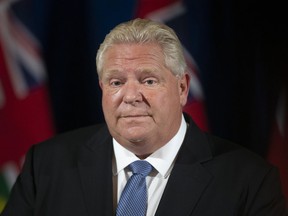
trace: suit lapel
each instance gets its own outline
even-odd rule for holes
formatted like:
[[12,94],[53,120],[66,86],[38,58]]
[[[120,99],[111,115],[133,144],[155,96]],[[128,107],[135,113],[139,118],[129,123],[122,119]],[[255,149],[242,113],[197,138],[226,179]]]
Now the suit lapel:
[[106,127],[97,133],[102,135],[101,136],[97,135],[88,142],[82,149],[79,153],[79,162],[78,160],[79,173],[81,180],[84,196],[84,200],[86,204],[87,211],[89,216],[102,215],[107,215],[111,216],[113,213],[113,196],[112,173],[112,140],[106,128]]
[[157,210],[156,216],[165,215],[174,216],[191,215],[194,209],[206,188],[212,180],[212,176],[205,169],[202,165],[202,163],[212,158],[208,142],[205,136],[197,127],[191,119],[189,119],[189,127],[186,134],[185,139],[178,154],[175,164],[168,181]]
[[[211,177],[198,163],[193,165],[175,165],[172,175],[170,177],[156,214],[157,216],[164,215],[175,216],[190,215],[204,191],[211,179]],[[181,178],[178,177],[181,176]]]
[[[192,213],[199,199],[212,179],[212,176],[203,168],[202,163],[212,158],[208,142],[203,134],[197,127],[191,119],[189,123],[189,128],[187,132],[182,146],[178,154],[177,158],[156,213],[157,216],[163,215],[176,216],[188,215]],[[112,156],[113,150],[112,143],[112,139],[106,126],[96,133],[96,135],[84,146],[79,153],[79,159],[78,164],[80,177],[83,190],[84,198],[89,216],[100,215],[113,215],[113,195],[112,172]]]

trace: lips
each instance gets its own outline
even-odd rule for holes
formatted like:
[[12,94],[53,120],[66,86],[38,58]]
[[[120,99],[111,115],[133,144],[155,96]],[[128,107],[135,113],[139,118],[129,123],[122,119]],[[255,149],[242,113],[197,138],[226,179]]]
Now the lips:
[[139,114],[141,115],[138,114],[136,115],[121,115],[121,118],[136,118],[145,117],[149,117],[149,115],[145,114],[146,115]]

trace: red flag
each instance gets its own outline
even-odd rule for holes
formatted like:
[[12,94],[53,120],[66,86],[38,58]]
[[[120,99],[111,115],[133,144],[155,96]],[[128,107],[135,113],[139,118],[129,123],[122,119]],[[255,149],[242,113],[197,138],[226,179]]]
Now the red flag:
[[[0,177],[6,178],[6,181],[14,181],[15,179],[8,178],[8,173],[11,178],[10,172],[12,168],[20,168],[23,157],[28,149],[31,145],[44,140],[53,135],[53,130],[52,117],[49,106],[49,100],[45,83],[45,71],[39,50],[39,46],[36,40],[13,14],[9,9],[11,1],[0,1],[0,94]],[[0,189],[0,202],[4,200],[2,191]],[[10,186],[14,182],[5,182]]]
[[[205,109],[204,98],[201,84],[199,78],[199,71],[197,65],[188,50],[187,51],[183,45],[184,50],[184,54],[191,77],[190,89],[188,101],[185,107],[184,106],[184,111],[189,114],[200,128],[207,131],[208,127],[207,119]],[[136,12],[136,17],[145,18],[165,23],[172,20],[177,17],[186,13],[186,9],[181,0],[140,0]],[[176,32],[180,34],[182,32]]]
[[287,95],[283,89],[282,95],[279,98],[278,105],[276,111],[275,119],[271,135],[271,139],[270,144],[268,151],[268,160],[273,164],[278,167],[283,188],[283,191],[287,199],[287,205],[288,203],[288,112],[287,99]]

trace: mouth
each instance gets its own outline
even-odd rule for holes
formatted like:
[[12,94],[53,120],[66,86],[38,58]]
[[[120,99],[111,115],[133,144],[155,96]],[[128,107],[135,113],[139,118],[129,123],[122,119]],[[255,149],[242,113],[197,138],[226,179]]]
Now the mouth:
[[123,124],[122,127],[141,127],[147,124],[148,122],[150,125],[152,116],[151,116],[147,114],[127,114],[129,115],[124,114],[126,115],[121,115],[118,120],[120,124]]
[[122,115],[119,117],[124,118],[138,118],[147,117],[151,117],[148,115]]

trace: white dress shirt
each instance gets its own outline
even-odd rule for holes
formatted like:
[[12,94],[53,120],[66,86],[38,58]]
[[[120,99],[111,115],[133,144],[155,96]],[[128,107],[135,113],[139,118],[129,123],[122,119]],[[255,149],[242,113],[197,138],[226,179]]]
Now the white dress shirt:
[[[148,193],[148,199],[147,216],[153,216],[156,212],[159,203],[170,175],[172,169],[174,165],[175,159],[180,148],[183,142],[185,135],[187,126],[183,114],[182,119],[180,127],[178,131],[174,137],[165,145],[156,151],[144,160],[149,162],[154,168],[150,174],[146,178],[147,187]],[[114,211],[120,198],[122,192],[129,178],[133,173],[126,168],[131,163],[139,159],[138,157],[119,144],[114,138],[113,141],[114,153],[115,157],[113,161],[113,175],[114,207]]]

